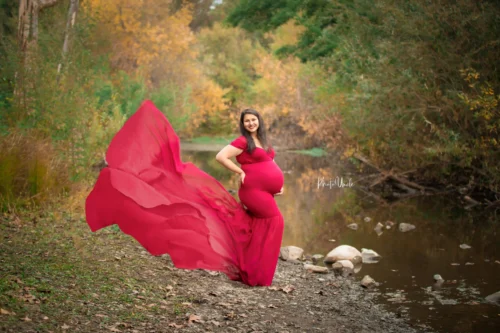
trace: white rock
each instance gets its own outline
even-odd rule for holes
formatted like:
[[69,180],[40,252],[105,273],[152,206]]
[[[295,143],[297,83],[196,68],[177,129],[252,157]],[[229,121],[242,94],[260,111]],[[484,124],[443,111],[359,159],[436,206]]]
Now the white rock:
[[461,244],[459,247],[462,249],[469,249],[472,247],[466,244]]
[[366,222],[370,222],[372,219],[369,217],[365,217],[364,220]]
[[305,264],[304,267],[304,269],[317,273],[321,273],[325,274],[328,273],[328,268],[326,267],[318,266],[309,264]]
[[377,263],[382,257],[376,252],[374,250],[362,248],[361,250],[362,256],[362,262],[365,263]]
[[302,258],[304,251],[303,249],[295,246],[285,246],[287,247],[282,247],[280,250],[280,258],[284,260],[298,260]]
[[358,225],[356,223],[352,223],[352,224],[347,225],[347,227],[353,230],[357,230],[358,229]]
[[381,232],[384,227],[385,226],[381,223],[379,221],[374,229],[377,233]]
[[500,305],[500,291],[497,292],[492,294],[486,297],[486,301],[492,303],[496,303],[496,304]]
[[326,256],[324,260],[325,263],[333,263],[340,260],[349,260],[354,263],[360,261],[362,256],[360,252],[355,248],[351,246],[347,245],[340,245],[329,252]]
[[433,277],[436,282],[440,281],[444,281],[444,280],[441,275],[437,274],[436,273]]
[[415,225],[414,225],[407,223],[400,223],[399,226],[399,231],[403,232],[407,232],[412,230],[416,228]]
[[340,260],[335,263],[337,263],[341,264],[343,268],[349,268],[354,270],[354,264],[349,260]]

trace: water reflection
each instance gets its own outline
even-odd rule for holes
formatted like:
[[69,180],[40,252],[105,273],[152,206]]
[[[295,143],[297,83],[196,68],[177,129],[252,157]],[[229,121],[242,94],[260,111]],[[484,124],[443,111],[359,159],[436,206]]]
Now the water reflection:
[[[356,247],[373,249],[383,257],[377,264],[364,264],[357,278],[361,279],[366,273],[381,283],[379,299],[395,311],[409,315],[412,321],[430,325],[439,332],[496,332],[500,327],[500,307],[484,303],[484,297],[500,290],[500,243],[498,239],[498,219],[494,212],[471,212],[458,208],[445,197],[421,197],[385,206],[378,205],[357,188],[317,187],[318,178],[352,177],[354,184],[357,180],[351,168],[341,161],[331,158],[318,158],[288,153],[279,153],[275,159],[285,174],[285,195],[276,198],[285,219],[285,231],[283,245],[295,245],[304,248],[308,254],[325,254],[337,245],[346,244]],[[183,160],[191,162],[219,180],[226,188],[237,190],[239,178],[215,162],[215,152],[191,152],[183,151]],[[440,290],[432,290],[433,274],[439,274],[446,280]],[[406,233],[400,232],[396,225],[401,222],[414,224],[416,229]],[[385,226],[378,236],[374,228],[379,221]],[[354,231],[346,227],[349,223],[358,223],[358,229]],[[393,221],[397,224],[389,229],[385,228],[386,221]],[[472,247],[467,250],[461,249],[458,245],[466,243]],[[365,217],[372,219],[365,223]]]

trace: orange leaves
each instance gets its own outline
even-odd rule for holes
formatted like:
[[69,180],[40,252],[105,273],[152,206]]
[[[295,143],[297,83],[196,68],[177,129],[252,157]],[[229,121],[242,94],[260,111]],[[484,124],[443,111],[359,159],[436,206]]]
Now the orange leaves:
[[171,73],[179,63],[179,58],[195,59],[196,53],[192,47],[195,38],[189,27],[192,17],[190,6],[186,6],[174,14],[170,13],[170,2],[160,1],[149,1],[139,0],[135,1],[119,0],[112,1],[104,0],[89,0],[85,6],[89,13],[98,23],[98,27],[111,43],[112,65],[129,72],[140,67],[146,76],[150,76],[161,67],[167,66]]

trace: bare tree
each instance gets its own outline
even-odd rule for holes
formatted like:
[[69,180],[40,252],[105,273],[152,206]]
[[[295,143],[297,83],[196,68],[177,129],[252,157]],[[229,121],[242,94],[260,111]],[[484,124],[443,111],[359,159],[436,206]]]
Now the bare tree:
[[69,45],[71,33],[75,24],[76,18],[76,14],[78,11],[79,0],[71,0],[68,11],[68,18],[66,22],[66,30],[64,34],[64,40],[62,54],[62,60],[57,67],[57,71],[58,79],[59,81],[59,74],[61,73],[62,63],[65,59],[69,49]]
[[[76,17],[79,5],[79,0],[71,0],[70,2],[70,6],[68,12],[67,22],[66,26],[65,35],[62,52],[62,61],[64,62],[65,59],[69,49],[70,38],[71,32],[76,20]],[[63,62],[59,63],[57,71],[59,76],[62,66],[62,63]]]
[[40,11],[46,8],[51,7],[57,4],[60,0],[19,0],[18,33],[18,43],[22,58],[20,71],[16,72],[15,77],[16,82],[14,90],[14,94],[18,103],[22,103],[26,104],[25,90],[34,88],[31,80],[24,81],[24,73],[30,70],[31,58],[36,49],[38,38],[38,16]]

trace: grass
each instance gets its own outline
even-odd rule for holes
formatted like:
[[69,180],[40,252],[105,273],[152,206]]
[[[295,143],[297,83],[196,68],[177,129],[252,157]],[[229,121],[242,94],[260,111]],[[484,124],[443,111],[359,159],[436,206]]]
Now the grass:
[[[109,331],[110,327],[121,330],[137,327],[142,331],[160,330],[179,317],[184,318],[187,309],[182,304],[190,299],[176,293],[176,282],[169,278],[172,263],[163,257],[153,257],[143,251],[135,240],[112,228],[95,233],[91,233],[84,219],[75,215],[40,213],[35,215],[31,213],[22,215],[4,214],[0,221],[0,236],[2,240],[0,247],[0,307],[3,311],[0,318],[0,331],[13,332],[42,331],[59,331],[92,332]],[[175,287],[165,289],[168,284]]]

